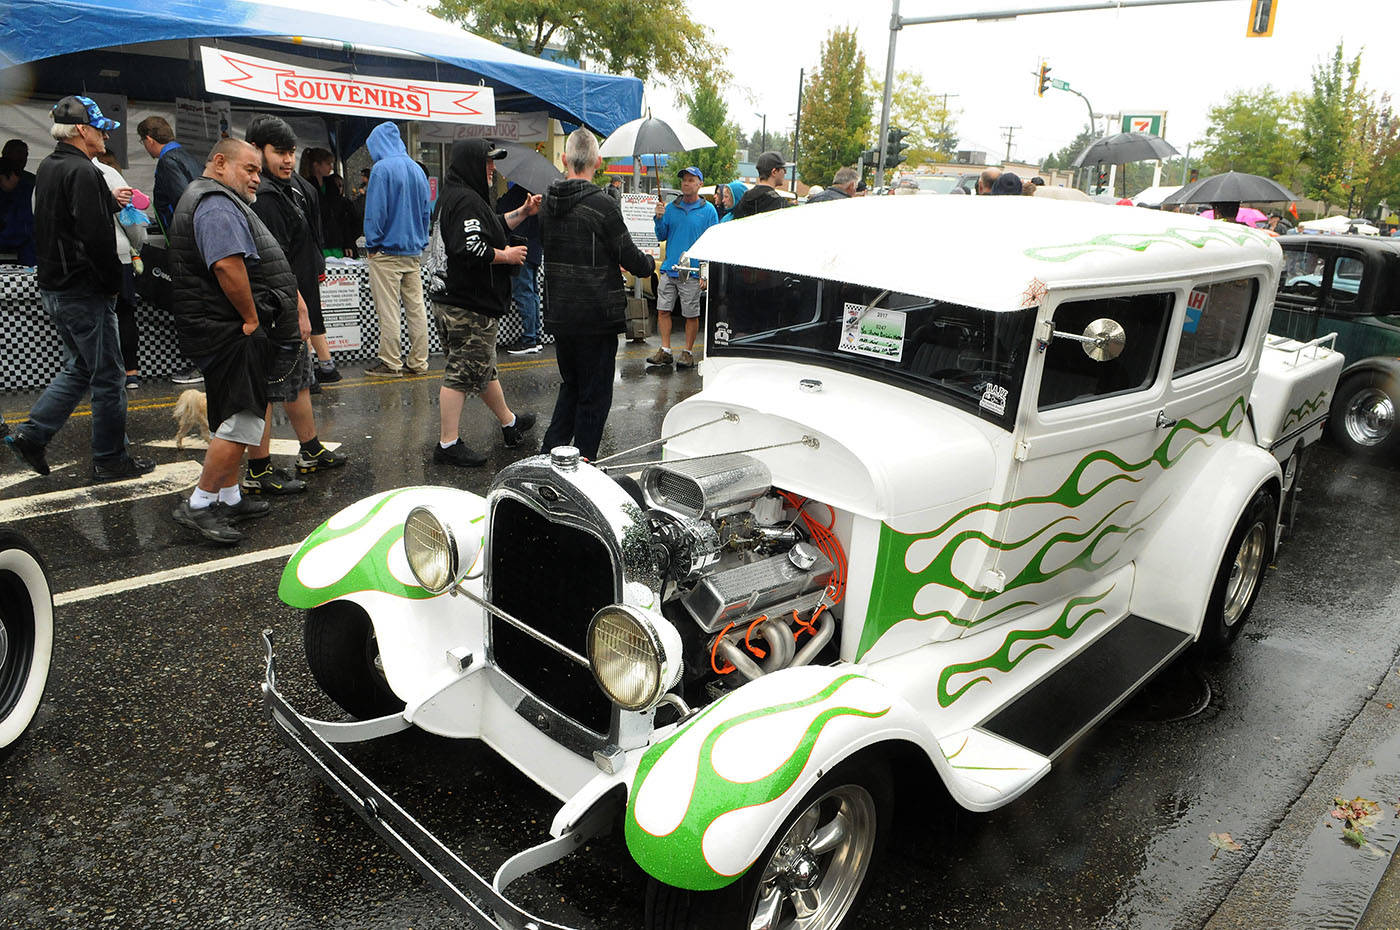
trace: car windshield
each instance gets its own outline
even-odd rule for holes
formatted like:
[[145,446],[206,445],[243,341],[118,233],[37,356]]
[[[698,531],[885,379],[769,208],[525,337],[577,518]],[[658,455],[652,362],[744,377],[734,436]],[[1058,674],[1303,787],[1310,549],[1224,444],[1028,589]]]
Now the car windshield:
[[1032,336],[1036,308],[994,312],[872,287],[774,271],[714,263],[709,272],[709,354],[718,357],[740,356],[776,358],[846,371],[931,396],[974,413],[1009,430],[1013,426]]
[[958,179],[953,177],[937,176],[939,177],[920,177],[915,179],[915,183],[920,191],[941,194],[948,194],[957,184]]

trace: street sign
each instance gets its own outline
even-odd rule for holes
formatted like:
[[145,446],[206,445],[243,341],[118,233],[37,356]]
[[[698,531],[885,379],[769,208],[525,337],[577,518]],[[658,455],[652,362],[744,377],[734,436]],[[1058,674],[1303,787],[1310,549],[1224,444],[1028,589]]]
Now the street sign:
[[1070,85],[1067,81],[1059,79],[1052,79],[1050,81],[1050,86],[1055,89],[1066,91],[1070,90]]
[[1165,111],[1160,111],[1153,113],[1123,114],[1121,124],[1121,131],[1127,133],[1142,133],[1162,137],[1164,129]]

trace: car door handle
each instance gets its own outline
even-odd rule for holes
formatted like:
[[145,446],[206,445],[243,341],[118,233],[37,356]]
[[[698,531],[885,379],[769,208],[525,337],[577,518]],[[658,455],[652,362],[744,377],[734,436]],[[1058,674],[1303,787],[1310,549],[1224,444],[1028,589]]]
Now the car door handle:
[[1160,429],[1170,428],[1175,426],[1179,421],[1175,418],[1168,417],[1164,411],[1158,411],[1156,418],[1156,426]]

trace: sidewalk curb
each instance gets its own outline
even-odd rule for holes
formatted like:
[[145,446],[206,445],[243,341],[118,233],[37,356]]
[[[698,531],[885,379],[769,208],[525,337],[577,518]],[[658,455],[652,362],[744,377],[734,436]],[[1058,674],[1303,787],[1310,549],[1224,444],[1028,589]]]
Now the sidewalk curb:
[[[1353,930],[1362,919],[1400,841],[1400,825],[1396,805],[1400,798],[1400,662],[1393,661],[1363,708],[1351,722],[1301,797],[1294,803],[1205,926],[1207,930]],[[1381,804],[1381,821],[1367,832],[1369,844],[1381,856],[1353,846],[1342,839],[1342,823],[1330,817],[1334,797],[1371,799]]]

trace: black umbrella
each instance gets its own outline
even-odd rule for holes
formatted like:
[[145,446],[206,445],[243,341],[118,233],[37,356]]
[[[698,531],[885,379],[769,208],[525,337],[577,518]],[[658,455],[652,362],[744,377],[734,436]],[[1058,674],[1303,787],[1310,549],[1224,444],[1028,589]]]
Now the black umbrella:
[[1098,139],[1085,148],[1072,163],[1072,167],[1079,168],[1086,164],[1108,164],[1119,165],[1139,161],[1164,159],[1180,154],[1169,143],[1157,136],[1143,133],[1119,133]]
[[1228,172],[1201,179],[1164,198],[1163,205],[1238,202],[1291,202],[1298,199],[1295,194],[1271,179],[1248,173]]
[[507,153],[506,158],[496,164],[497,170],[505,177],[531,193],[543,194],[553,182],[563,178],[562,172],[550,164],[547,160],[531,147],[510,142],[496,142],[495,144]]

